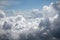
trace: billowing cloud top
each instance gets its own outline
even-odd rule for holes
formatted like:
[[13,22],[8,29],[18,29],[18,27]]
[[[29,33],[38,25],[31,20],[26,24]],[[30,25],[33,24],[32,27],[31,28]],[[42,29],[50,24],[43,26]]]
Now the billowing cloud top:
[[32,9],[34,10],[27,12],[29,11],[23,12],[19,12],[21,11],[16,12],[14,11],[15,14],[12,16],[6,16],[6,14],[2,11],[4,10],[0,10],[0,40],[60,40],[60,31],[59,33],[60,25],[60,1],[56,3],[54,3],[56,4],[52,3],[48,6],[45,6],[41,9],[43,10],[36,9]]

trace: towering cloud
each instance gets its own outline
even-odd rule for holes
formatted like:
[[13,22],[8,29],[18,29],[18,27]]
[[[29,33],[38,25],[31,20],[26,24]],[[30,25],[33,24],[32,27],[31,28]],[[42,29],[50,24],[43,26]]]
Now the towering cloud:
[[60,1],[59,1],[55,4],[53,4],[53,6],[58,13],[57,12],[58,16],[54,21],[53,24],[52,28],[53,26],[53,36],[57,38],[60,38],[60,30],[59,32],[60,26]]

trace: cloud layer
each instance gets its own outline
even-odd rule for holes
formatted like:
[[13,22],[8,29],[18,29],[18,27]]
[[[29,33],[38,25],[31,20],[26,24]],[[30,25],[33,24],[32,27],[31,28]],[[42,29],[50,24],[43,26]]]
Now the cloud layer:
[[[55,3],[51,3],[49,6],[45,6],[41,9],[43,10],[35,9],[31,10],[33,11],[23,13],[21,12],[15,13],[18,15],[12,16],[6,16],[6,15],[1,9],[0,12],[0,40],[60,40],[60,31],[59,33],[60,25],[60,2],[56,2],[58,3],[53,4]],[[20,13],[22,14],[19,14]],[[25,13],[26,13],[26,14],[25,15]],[[29,16],[26,16],[27,15]]]

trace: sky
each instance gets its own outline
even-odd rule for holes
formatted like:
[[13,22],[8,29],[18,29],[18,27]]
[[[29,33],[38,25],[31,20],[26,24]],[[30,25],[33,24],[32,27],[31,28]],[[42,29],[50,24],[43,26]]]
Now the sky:
[[56,2],[58,0],[0,0],[0,9],[1,9],[5,10],[3,9],[8,10],[12,9],[17,10],[26,10],[36,8],[41,9],[44,5],[48,5],[52,2]]
[[60,40],[60,0],[0,0],[0,40]]

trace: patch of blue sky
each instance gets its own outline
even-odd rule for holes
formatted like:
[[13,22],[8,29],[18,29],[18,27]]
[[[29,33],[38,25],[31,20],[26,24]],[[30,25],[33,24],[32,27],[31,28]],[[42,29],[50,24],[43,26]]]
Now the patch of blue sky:
[[[15,0],[13,1],[11,0],[11,1],[8,1],[10,4],[9,4],[10,6],[5,6],[5,8],[3,9],[26,10],[26,9],[33,9],[33,8],[41,9],[44,5],[49,5],[51,2],[56,2],[57,0]],[[17,2],[15,3],[15,2]],[[13,2],[14,2],[14,3]],[[17,4],[16,4],[17,3]]]

